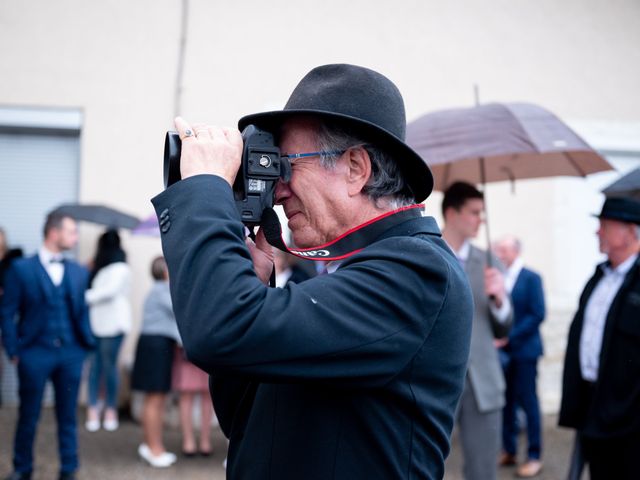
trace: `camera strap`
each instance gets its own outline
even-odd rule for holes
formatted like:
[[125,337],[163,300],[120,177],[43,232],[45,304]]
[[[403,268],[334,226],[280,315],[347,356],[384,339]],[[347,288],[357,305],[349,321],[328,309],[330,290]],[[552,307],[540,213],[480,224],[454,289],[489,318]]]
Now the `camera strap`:
[[282,237],[282,229],[276,212],[271,208],[265,209],[262,215],[261,227],[269,244],[278,249],[303,259],[318,261],[331,261],[344,259],[360,251],[373,242],[382,234],[389,229],[408,220],[421,217],[423,205],[417,204],[389,212],[374,218],[346,232],[331,242],[315,247],[300,249],[291,249],[287,246]]

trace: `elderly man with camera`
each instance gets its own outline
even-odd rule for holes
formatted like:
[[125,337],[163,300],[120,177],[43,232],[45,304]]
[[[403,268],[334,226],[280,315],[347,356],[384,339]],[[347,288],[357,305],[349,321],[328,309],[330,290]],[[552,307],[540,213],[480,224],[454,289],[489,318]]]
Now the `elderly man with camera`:
[[433,178],[426,163],[404,142],[406,122],[402,97],[393,82],[375,71],[351,65],[328,65],[315,68],[300,81],[283,110],[252,115],[239,120],[241,130],[253,125],[274,135],[283,159],[289,162],[292,170],[275,184],[275,202],[283,206],[298,252],[323,252],[324,260],[334,260],[330,273],[278,289],[265,286],[273,269],[273,252],[261,227],[254,242],[247,239],[233,186],[242,162],[248,161],[238,129],[191,124],[178,117],[175,123],[182,143],[181,178],[153,200],[160,219],[164,252],[169,266],[173,304],[187,356],[211,375],[211,389],[221,427],[230,440],[228,478],[329,479],[441,478],[450,446],[450,436],[468,360],[472,312],[471,294],[463,270],[441,237],[436,223],[413,204],[425,200],[432,190]]

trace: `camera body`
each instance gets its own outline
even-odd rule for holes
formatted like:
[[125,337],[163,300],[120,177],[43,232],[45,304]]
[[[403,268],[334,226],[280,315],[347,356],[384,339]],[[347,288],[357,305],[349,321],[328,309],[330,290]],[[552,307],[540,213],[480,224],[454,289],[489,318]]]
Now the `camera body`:
[[[275,144],[272,134],[253,125],[249,125],[242,131],[243,147],[241,165],[236,177],[233,187],[234,199],[243,222],[247,227],[251,228],[260,224],[264,209],[273,207],[276,183],[281,179],[286,182],[290,181],[291,169],[289,160],[285,157],[281,157],[279,148]],[[168,131],[165,138],[164,159],[164,184],[167,188],[181,179],[180,169],[181,141],[177,132]]]

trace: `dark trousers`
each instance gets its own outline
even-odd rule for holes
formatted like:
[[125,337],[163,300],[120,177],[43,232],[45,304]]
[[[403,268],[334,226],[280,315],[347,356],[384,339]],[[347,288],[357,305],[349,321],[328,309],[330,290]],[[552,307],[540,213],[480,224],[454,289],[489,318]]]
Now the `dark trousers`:
[[640,458],[640,435],[636,435],[624,438],[602,439],[595,439],[581,435],[581,444],[585,460],[589,466],[591,480],[607,480],[611,479],[622,480],[635,480],[639,478],[638,461]]
[[517,408],[520,407],[525,412],[527,424],[528,454],[528,459],[541,459],[541,425],[539,404],[536,391],[537,365],[537,360],[521,360],[511,359],[505,367],[506,393],[506,402],[503,412],[503,425],[502,434],[504,451],[515,456],[517,452],[517,440],[519,429],[517,418]]
[[33,468],[33,445],[45,387],[47,380],[52,379],[55,395],[55,411],[58,429],[58,442],[61,472],[74,472],[78,467],[76,419],[77,398],[85,352],[81,347],[74,344],[57,347],[37,345],[29,347],[20,353],[18,367],[20,406],[14,444],[14,467],[16,472],[31,472]]

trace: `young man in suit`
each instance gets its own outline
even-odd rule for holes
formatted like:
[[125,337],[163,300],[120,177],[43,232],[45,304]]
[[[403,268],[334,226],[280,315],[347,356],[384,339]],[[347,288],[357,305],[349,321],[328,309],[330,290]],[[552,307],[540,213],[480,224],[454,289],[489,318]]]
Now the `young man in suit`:
[[497,472],[496,464],[500,446],[501,413],[504,403],[505,381],[493,339],[507,336],[512,320],[512,309],[504,287],[504,279],[500,262],[494,257],[488,262],[487,252],[471,245],[470,240],[477,236],[484,211],[484,196],[474,186],[463,182],[456,182],[447,189],[443,197],[442,210],[444,220],[443,237],[456,255],[466,274],[472,289],[475,308],[474,313],[470,354],[465,384],[457,415],[464,459],[463,471],[466,480],[491,480],[496,478]]
[[[283,110],[252,115],[240,120],[240,130],[251,123],[275,134],[282,154],[292,163],[291,178],[277,183],[274,199],[283,206],[295,245],[342,261],[334,272],[274,289],[265,285],[273,268],[273,252],[261,228],[254,244],[245,242],[245,232],[231,189],[241,163],[243,144],[239,129],[190,124],[178,117],[175,122],[182,141],[181,180],[153,199],[160,220],[163,247],[169,266],[173,304],[184,347],[191,361],[211,374],[211,389],[221,427],[230,440],[227,476],[232,479],[320,480],[442,478],[456,406],[462,390],[470,340],[472,299],[464,273],[443,240],[433,218],[424,216],[417,205],[430,194],[434,180],[424,160],[403,142],[406,122],[402,97],[396,86],[383,75],[363,67],[341,64],[316,67],[301,80]],[[334,242],[353,239],[347,252],[331,256]],[[374,235],[351,237],[371,225],[378,229]]]
[[607,261],[597,266],[595,273],[587,283],[580,298],[578,310],[570,327],[563,374],[563,390],[559,420],[559,425],[576,429],[579,444],[593,480],[608,479],[630,480],[638,478],[640,453],[640,201],[629,198],[609,198],[604,203],[599,218],[600,225],[597,233],[601,252],[607,256]]
[[73,248],[77,242],[77,228],[74,219],[55,212],[48,214],[44,228],[44,242],[38,253],[32,257],[14,261],[7,273],[4,297],[0,312],[4,346],[11,361],[18,366],[20,405],[14,444],[14,472],[8,480],[27,480],[31,478],[33,467],[33,444],[45,386],[48,379],[52,381],[55,393],[55,409],[58,426],[58,443],[60,459],[60,479],[73,479],[78,465],[76,423],[77,396],[85,353],[93,344],[84,297],[89,272],[78,264],[63,257],[63,252]]
[[537,364],[543,350],[539,327],[545,316],[545,307],[544,294],[540,275],[524,266],[521,256],[521,241],[515,237],[510,235],[502,238],[494,246],[495,253],[507,268],[505,276],[505,287],[511,297],[514,313],[513,326],[508,337],[496,340],[497,346],[501,347],[506,384],[506,404],[503,411],[503,426],[502,430],[503,452],[499,462],[503,466],[516,465],[517,438],[519,431],[516,412],[518,407],[522,408],[526,416],[528,446],[526,462],[519,466],[516,473],[519,477],[528,478],[538,475],[542,468],[541,455],[541,433],[540,410],[536,390]]

